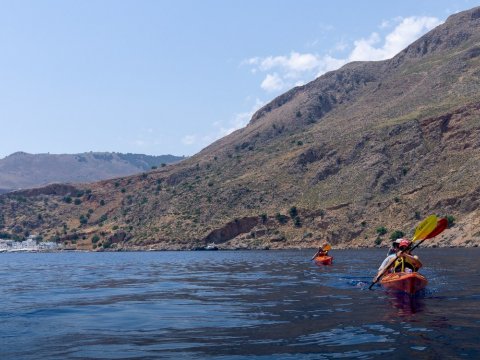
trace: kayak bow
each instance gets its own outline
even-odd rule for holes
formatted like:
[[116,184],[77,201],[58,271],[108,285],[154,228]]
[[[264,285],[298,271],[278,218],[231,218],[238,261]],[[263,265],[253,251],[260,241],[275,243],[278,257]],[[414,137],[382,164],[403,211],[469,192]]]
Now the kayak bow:
[[399,272],[395,273],[390,273],[386,275],[381,279],[380,283],[387,289],[401,291],[413,295],[417,292],[425,288],[428,282],[426,278],[422,275],[417,272],[405,273],[407,272]]

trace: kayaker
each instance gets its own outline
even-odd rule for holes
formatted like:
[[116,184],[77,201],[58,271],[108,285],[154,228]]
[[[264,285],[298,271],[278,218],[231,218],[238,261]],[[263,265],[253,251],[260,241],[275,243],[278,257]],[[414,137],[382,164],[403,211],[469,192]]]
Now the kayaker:
[[401,238],[392,242],[392,245],[388,252],[387,256],[381,264],[378,270],[379,271],[383,271],[387,265],[391,260],[391,259],[396,257],[398,252],[407,249],[411,242],[407,239]]
[[399,248],[399,244],[401,239],[398,239],[393,241],[391,246],[389,250],[388,251],[387,256],[398,253]]
[[378,270],[380,272],[384,270],[386,266],[387,266],[391,263],[392,259],[398,257],[396,256],[402,254],[397,260],[393,266],[391,267],[390,272],[408,272],[417,271],[421,264],[419,261],[417,256],[412,256],[409,250],[411,242],[410,240],[403,238],[396,240],[392,245],[392,249],[397,247],[397,252],[390,254],[387,256],[380,266]]
[[399,250],[399,246],[401,239],[397,239],[393,241],[391,246],[388,251],[387,256],[381,264],[379,268],[378,267],[378,271],[383,271],[385,267],[390,261],[391,259],[396,257],[396,255]]
[[325,243],[323,246],[319,247],[319,249],[312,258],[312,260],[318,256],[327,256],[329,251],[331,247],[328,243]]
[[401,257],[396,261],[394,267],[394,272],[408,272],[406,273],[417,271],[421,264],[418,260],[418,256],[412,256],[410,251],[408,250],[411,244],[410,240],[402,238],[399,244],[399,250],[403,252]]

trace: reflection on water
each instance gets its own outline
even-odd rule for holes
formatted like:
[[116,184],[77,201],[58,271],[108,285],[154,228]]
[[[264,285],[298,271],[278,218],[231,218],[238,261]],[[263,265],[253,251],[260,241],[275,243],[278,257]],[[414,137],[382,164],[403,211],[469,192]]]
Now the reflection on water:
[[[471,358],[480,356],[477,338],[480,322],[477,307],[480,299],[479,264],[470,259],[479,257],[479,250],[435,249],[422,251],[425,267],[422,271],[430,281],[426,292],[417,297],[385,292],[377,285],[373,291],[367,289],[384,252],[379,250],[335,251],[335,265],[319,267],[310,261],[311,251],[283,251],[103,253],[1,254],[0,265],[2,304],[0,311],[0,359],[137,359],[180,358],[243,359],[253,357],[263,359],[305,359],[405,357],[435,358],[442,357]],[[443,265],[447,256],[450,266],[446,270]],[[473,265],[466,269],[464,263]]]
[[425,307],[425,292],[418,293],[414,296],[399,292],[388,292],[388,300],[392,307],[395,311],[395,315],[402,317],[403,316],[409,316],[423,311]]

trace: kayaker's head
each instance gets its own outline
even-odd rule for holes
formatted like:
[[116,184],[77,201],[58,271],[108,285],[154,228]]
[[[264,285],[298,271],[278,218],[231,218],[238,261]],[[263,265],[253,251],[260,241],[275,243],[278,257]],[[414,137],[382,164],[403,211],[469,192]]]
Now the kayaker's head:
[[399,249],[402,250],[406,249],[410,245],[410,241],[407,239],[400,239],[399,245]]
[[399,240],[401,239],[396,239],[398,240],[393,241],[392,246],[394,248],[398,248],[399,246],[400,241]]

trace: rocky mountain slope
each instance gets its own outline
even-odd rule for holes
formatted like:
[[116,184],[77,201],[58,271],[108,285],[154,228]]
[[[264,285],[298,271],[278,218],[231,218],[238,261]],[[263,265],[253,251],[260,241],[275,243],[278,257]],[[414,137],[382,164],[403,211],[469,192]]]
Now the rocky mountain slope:
[[35,187],[53,183],[75,183],[90,182],[122,176],[137,174],[149,170],[153,167],[159,167],[163,164],[168,164],[180,161],[185,158],[171,155],[153,156],[138,154],[107,153],[95,152],[76,154],[30,154],[23,152],[17,152],[0,160],[0,193],[18,189]]
[[477,246],[480,242],[480,74],[480,7],[450,16],[446,23],[434,29],[391,59],[377,62],[355,62],[328,73],[303,86],[297,87],[278,97],[258,111],[247,126],[223,138],[180,163],[139,175],[79,186],[52,186],[0,196],[0,231],[20,235],[39,233],[46,239],[61,241],[74,248],[152,249],[191,249],[215,242],[220,248],[268,248],[313,247],[326,240],[337,247],[386,246],[393,231],[402,231],[409,235],[419,220],[432,213],[455,219],[455,224],[440,237],[427,243],[431,246]]

